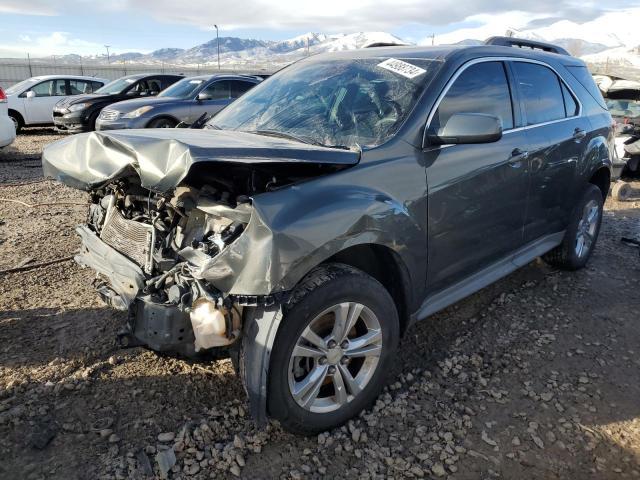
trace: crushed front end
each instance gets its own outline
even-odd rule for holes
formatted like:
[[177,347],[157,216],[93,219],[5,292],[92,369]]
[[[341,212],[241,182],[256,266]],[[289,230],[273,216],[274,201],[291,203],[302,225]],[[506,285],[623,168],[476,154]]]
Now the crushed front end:
[[172,351],[191,356],[200,351],[230,345],[239,337],[241,325],[241,308],[231,296],[224,294],[198,275],[199,264],[215,257],[242,234],[251,216],[251,205],[246,197],[239,202],[212,187],[194,188],[186,186],[178,187],[169,194],[154,193],[139,186],[134,177],[115,181],[93,192],[88,223],[77,227],[77,232],[82,239],[82,248],[75,261],[98,272],[94,285],[104,301],[112,307],[129,312],[129,322],[121,337],[124,344],[144,344],[158,351]]

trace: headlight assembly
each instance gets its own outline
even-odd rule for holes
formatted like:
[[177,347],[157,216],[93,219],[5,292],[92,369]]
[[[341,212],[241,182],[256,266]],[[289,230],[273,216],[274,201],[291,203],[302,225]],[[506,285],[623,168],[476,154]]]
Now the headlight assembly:
[[90,105],[87,103],[77,103],[79,104],[74,104],[70,106],[67,108],[69,112],[75,112],[80,111],[85,109]]
[[128,113],[124,114],[122,118],[137,118],[149,111],[154,107],[151,106],[144,106],[139,108]]

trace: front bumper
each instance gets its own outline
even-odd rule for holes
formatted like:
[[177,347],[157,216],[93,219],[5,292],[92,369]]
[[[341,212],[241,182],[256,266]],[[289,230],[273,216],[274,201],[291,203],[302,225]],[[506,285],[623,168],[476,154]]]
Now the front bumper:
[[[81,267],[90,267],[99,274],[95,287],[105,303],[119,310],[127,311],[129,315],[126,327],[118,336],[121,346],[145,346],[160,352],[175,352],[192,358],[198,354],[196,336],[189,311],[185,311],[174,304],[158,302],[144,292],[146,278],[139,266],[106,243],[85,225],[80,225],[76,229],[82,240],[81,252],[73,258]],[[232,342],[231,338],[228,344],[220,344],[209,351],[216,351],[219,355],[228,353],[228,347]]]
[[84,117],[83,112],[76,112],[64,114],[58,111],[54,110],[53,119],[54,126],[58,131],[76,133],[89,131],[88,119]]
[[123,129],[135,129],[146,128],[147,123],[148,119],[141,117],[131,119],[123,118],[121,117],[115,120],[109,120],[101,119],[99,116],[96,122],[96,131],[114,130]]

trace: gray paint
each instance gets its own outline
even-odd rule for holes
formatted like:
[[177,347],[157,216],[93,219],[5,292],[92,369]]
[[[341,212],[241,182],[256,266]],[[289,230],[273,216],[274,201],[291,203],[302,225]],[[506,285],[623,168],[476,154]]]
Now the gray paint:
[[[583,65],[576,58],[510,48],[481,46],[461,48],[378,48],[319,56],[305,60],[360,57],[437,58],[443,63],[410,116],[392,140],[376,148],[363,150],[358,163],[357,153],[320,148],[260,136],[248,141],[248,133],[209,131],[183,133],[177,130],[100,135],[76,137],[48,147],[43,158],[45,172],[73,185],[89,188],[121,175],[131,165],[140,175],[144,186],[161,192],[177,186],[195,163],[210,162],[212,170],[221,162],[245,164],[294,162],[350,165],[346,169],[252,197],[253,213],[248,229],[235,243],[201,271],[201,275],[224,292],[259,295],[292,289],[312,267],[353,245],[379,245],[395,252],[409,278],[411,304],[408,311],[416,313],[424,300],[485,269],[542,236],[555,234],[564,230],[572,202],[598,168],[611,168],[609,149],[611,138],[609,113],[588,103],[584,88],[563,72],[564,64]],[[479,145],[423,146],[426,122],[453,76],[468,64],[480,58],[490,60],[522,59],[543,62],[559,73],[583,104],[581,116],[562,125],[522,127],[522,118],[516,119],[520,128],[505,133],[498,142]],[[577,143],[569,137],[575,126],[585,126],[588,135]]]

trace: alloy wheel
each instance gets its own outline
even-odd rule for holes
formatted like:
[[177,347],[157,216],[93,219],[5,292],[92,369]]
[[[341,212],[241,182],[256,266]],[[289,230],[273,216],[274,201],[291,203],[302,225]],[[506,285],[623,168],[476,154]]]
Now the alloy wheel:
[[582,258],[588,254],[593,244],[597,229],[600,212],[598,204],[595,200],[591,200],[583,207],[583,213],[578,225],[575,248],[575,252],[578,258]]
[[382,349],[382,332],[379,320],[371,310],[362,304],[353,302],[344,302],[324,310],[309,323],[295,344],[289,362],[288,380],[290,393],[298,405],[311,412],[322,413],[334,411],[351,401],[366,387],[377,369]]

